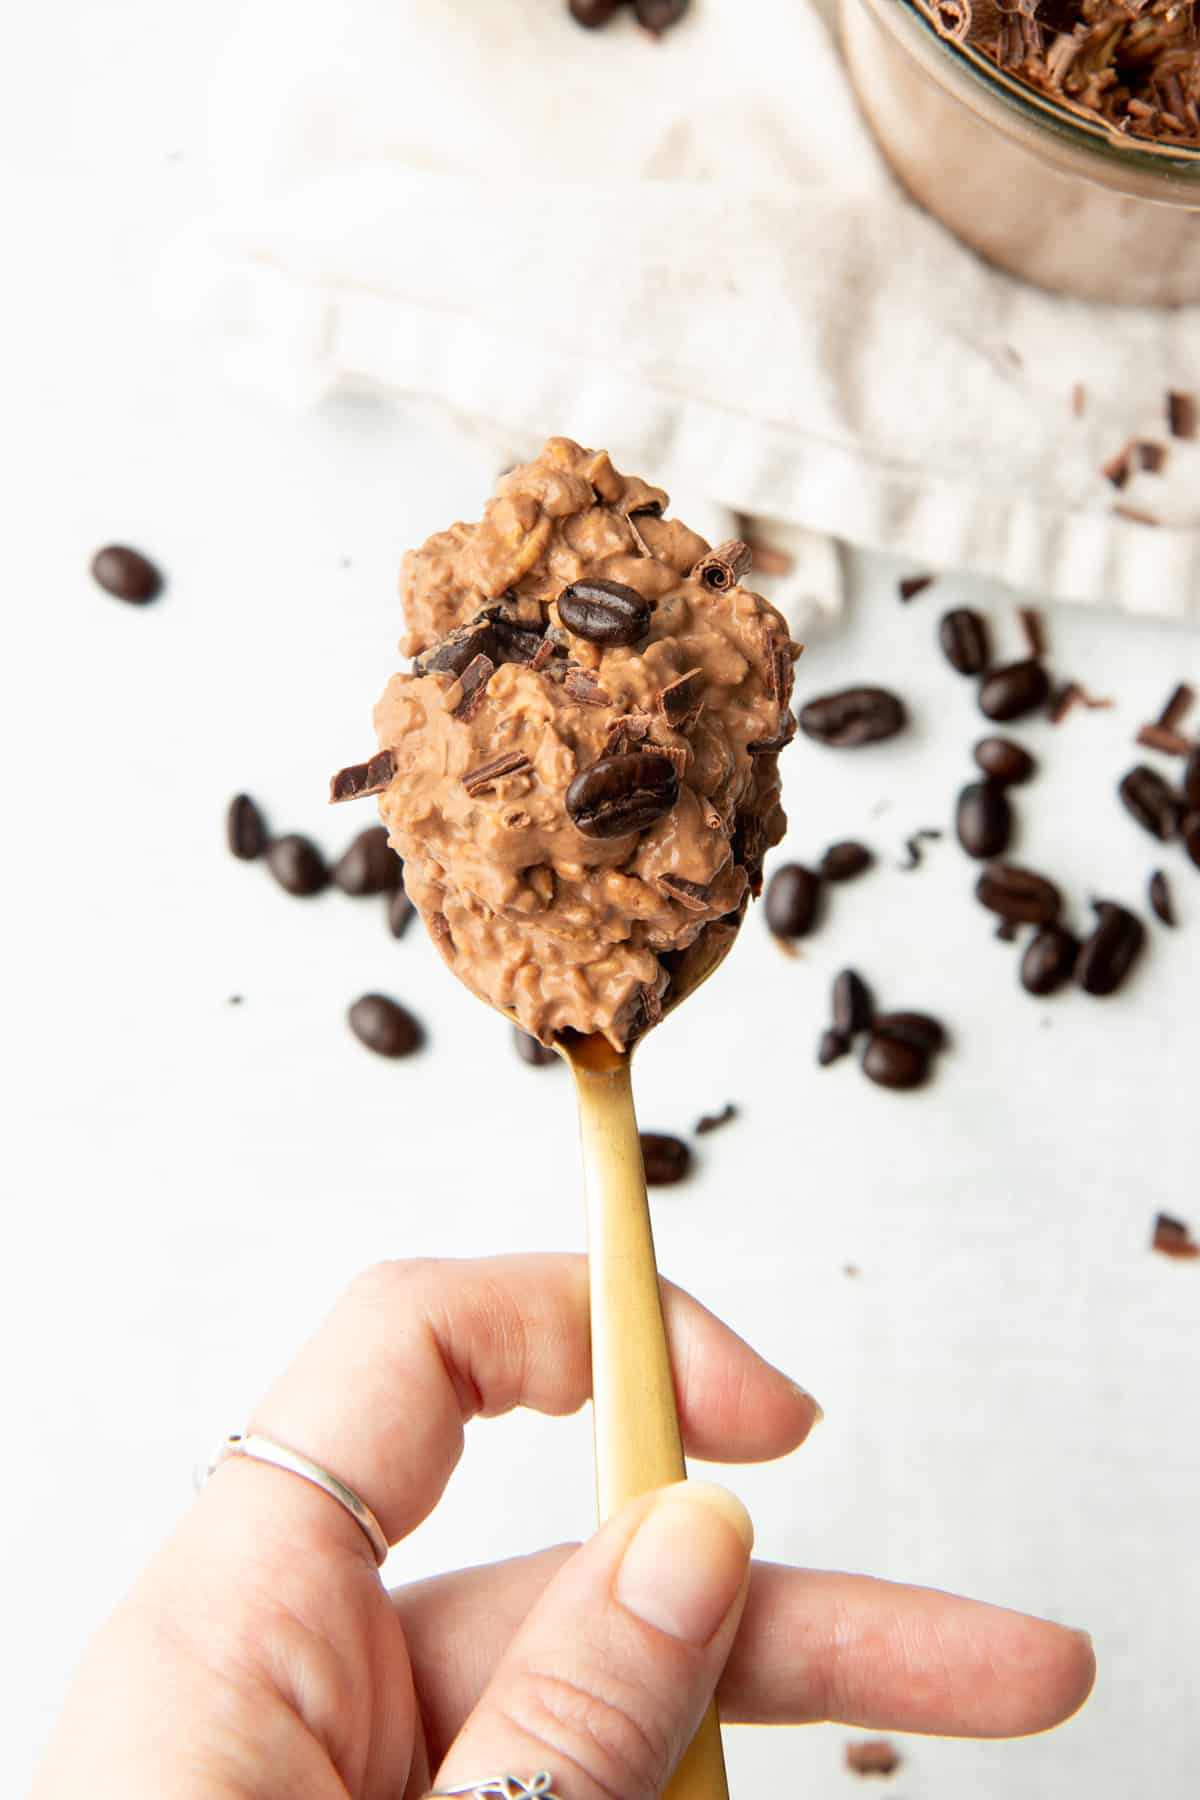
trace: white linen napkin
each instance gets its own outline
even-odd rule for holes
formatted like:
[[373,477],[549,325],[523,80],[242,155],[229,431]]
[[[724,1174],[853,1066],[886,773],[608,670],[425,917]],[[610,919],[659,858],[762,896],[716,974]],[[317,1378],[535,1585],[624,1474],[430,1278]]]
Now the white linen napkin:
[[[384,384],[461,422],[498,458],[527,453],[550,431],[609,446],[616,460],[709,498],[724,536],[734,513],[775,522],[757,533],[799,554],[787,609],[798,632],[837,610],[841,585],[832,537],[902,552],[915,569],[967,568],[1047,596],[1182,618],[1200,616],[1200,445],[1173,441],[1162,473],[1139,470],[1118,496],[1100,468],[1130,438],[1164,439],[1164,393],[1200,390],[1200,312],[1113,308],[1048,296],[984,265],[900,194],[859,117],[827,24],[806,0],[695,0],[686,21],[656,42],[626,13],[600,32],[581,31],[558,0],[341,0],[337,7],[253,0],[212,109],[213,212],[175,257],[168,290],[239,374],[301,403],[346,378]],[[1160,518],[1157,529],[1114,514],[1116,502]],[[1071,406],[1077,382],[1088,392],[1082,417]]]

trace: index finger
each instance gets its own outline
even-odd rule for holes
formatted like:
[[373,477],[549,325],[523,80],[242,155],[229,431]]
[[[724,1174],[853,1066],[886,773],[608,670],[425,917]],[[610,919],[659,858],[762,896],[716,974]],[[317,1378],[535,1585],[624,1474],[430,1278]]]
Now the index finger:
[[[465,1423],[523,1405],[553,1416],[575,1412],[592,1394],[586,1258],[561,1253],[480,1259],[383,1263],[353,1281],[321,1327],[253,1413],[250,1429],[274,1438],[328,1469],[363,1496],[392,1544],[410,1533],[434,1507],[462,1453]],[[763,1461],[785,1454],[802,1442],[821,1412],[812,1399],[682,1290],[663,1282],[663,1302],[684,1441],[691,1453],[712,1461]],[[329,1529],[360,1536],[354,1522],[329,1503]],[[280,1475],[280,1504],[304,1484]]]

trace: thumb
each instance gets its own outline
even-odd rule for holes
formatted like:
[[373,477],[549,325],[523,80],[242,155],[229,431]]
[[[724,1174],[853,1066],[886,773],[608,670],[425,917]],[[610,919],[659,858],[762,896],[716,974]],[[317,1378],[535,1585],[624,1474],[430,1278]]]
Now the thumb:
[[449,1750],[432,1790],[468,1789],[509,1776],[531,1785],[535,1772],[548,1771],[553,1792],[567,1800],[650,1800],[660,1794],[700,1723],[731,1649],[748,1588],[753,1528],[742,1504],[725,1489],[707,1483],[683,1482],[637,1498],[615,1515],[557,1573],[507,1649],[478,1705]]

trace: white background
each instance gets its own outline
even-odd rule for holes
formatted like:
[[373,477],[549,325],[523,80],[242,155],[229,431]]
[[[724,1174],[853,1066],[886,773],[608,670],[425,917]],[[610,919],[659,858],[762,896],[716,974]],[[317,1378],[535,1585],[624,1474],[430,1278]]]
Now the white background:
[[[222,846],[227,797],[247,786],[278,828],[308,830],[334,852],[365,819],[324,810],[327,773],[370,750],[369,708],[393,665],[401,548],[477,507],[491,476],[378,399],[349,395],[296,419],[233,398],[151,318],[149,275],[201,190],[194,156],[204,87],[236,8],[227,0],[190,13],[138,3],[74,9],[70,42],[26,15],[4,107],[9,326],[4,338],[5,490],[6,1041],[3,1570],[7,1635],[21,1653],[6,1674],[6,1759],[22,1791],[82,1643],[189,1501],[191,1465],[230,1427],[354,1272],[374,1258],[582,1245],[573,1109],[564,1075],[518,1064],[500,1023],[456,987],[418,931],[394,945],[373,902],[292,900]],[[1058,876],[1079,911],[1093,892],[1143,905],[1150,868],[1171,868],[1183,923],[1173,938],[1157,927],[1136,980],[1116,999],[1031,1001],[970,895],[975,871],[948,840],[912,875],[894,870],[909,830],[946,821],[982,721],[932,641],[939,610],[965,600],[986,608],[1004,650],[1019,649],[1012,595],[948,580],[901,608],[886,558],[853,559],[850,622],[800,665],[799,698],[854,678],[886,681],[909,698],[914,727],[891,747],[841,756],[802,742],[786,756],[791,854],[812,859],[833,836],[863,835],[879,852],[878,871],[836,893],[825,928],[789,961],[753,916],[726,971],[640,1054],[640,1107],[646,1127],[679,1131],[731,1098],[742,1117],[701,1144],[697,1178],[653,1201],[661,1264],[821,1397],[828,1420],[790,1462],[729,1476],[755,1513],[762,1555],[940,1584],[1091,1628],[1102,1672],[1093,1702],[1062,1731],[1017,1745],[911,1740],[890,1791],[908,1800],[1194,1793],[1197,1755],[1200,1265],[1169,1263],[1146,1248],[1156,1209],[1200,1220],[1195,1171],[1200,873],[1138,832],[1112,797],[1135,731],[1178,678],[1200,679],[1195,637],[1103,615],[1050,618],[1056,666],[1119,704],[1019,731],[1045,770],[1018,798],[1021,858]],[[591,1500],[587,1415],[562,1423],[519,1417],[476,1427],[445,1506],[392,1560],[396,1580],[586,1532]],[[821,1072],[812,1061],[832,973],[852,962],[888,1003],[937,1011],[956,1040],[928,1093],[896,1097],[869,1086],[851,1061]],[[730,1734],[734,1791],[831,1795],[854,1786],[841,1764],[844,1728]],[[431,1025],[429,1053],[396,1066],[369,1057],[345,1030],[345,1006],[374,987],[401,997]],[[97,543],[136,541],[170,572],[167,596],[144,613],[113,603],[85,574]]]

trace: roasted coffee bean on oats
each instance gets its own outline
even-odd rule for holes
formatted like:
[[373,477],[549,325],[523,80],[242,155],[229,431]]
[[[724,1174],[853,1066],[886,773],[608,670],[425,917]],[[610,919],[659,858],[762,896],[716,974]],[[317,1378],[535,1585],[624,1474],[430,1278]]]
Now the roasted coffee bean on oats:
[[672,761],[654,752],[636,752],[603,758],[580,772],[571,783],[566,794],[566,810],[580,832],[587,837],[606,839],[646,829],[673,808],[678,797],[678,776]]
[[630,646],[640,641],[649,629],[651,614],[650,603],[632,587],[616,581],[599,578],[588,578],[569,584],[558,597],[557,608],[563,626],[573,635],[586,641],[604,646]]

